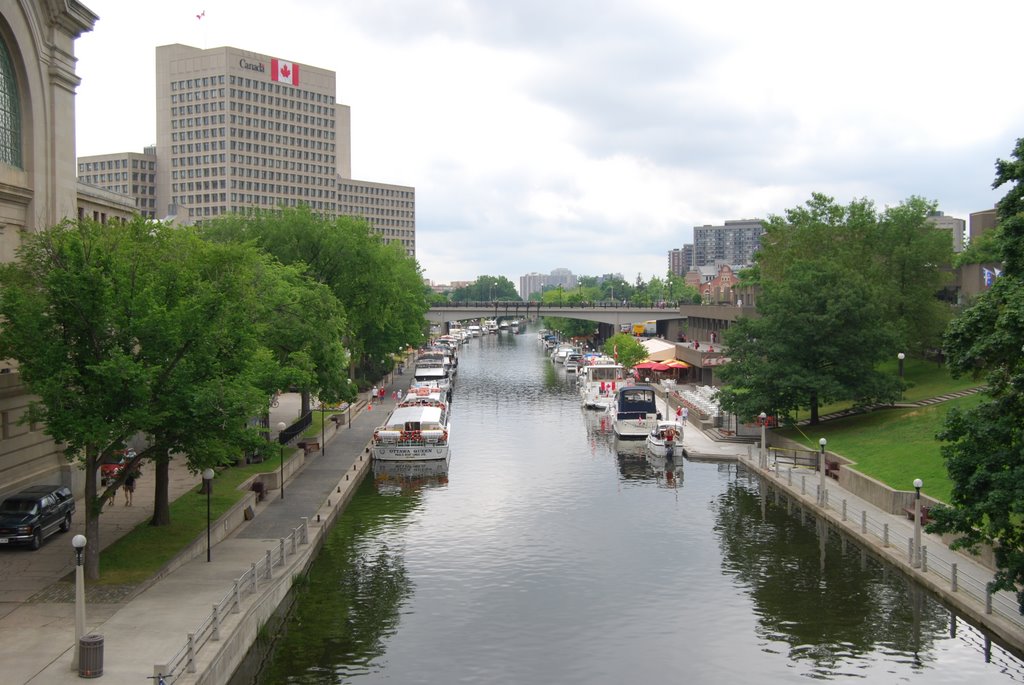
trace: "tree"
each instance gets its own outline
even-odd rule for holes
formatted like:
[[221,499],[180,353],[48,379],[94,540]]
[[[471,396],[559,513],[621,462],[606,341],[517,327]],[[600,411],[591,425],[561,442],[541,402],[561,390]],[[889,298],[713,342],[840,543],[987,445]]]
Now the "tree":
[[951,316],[950,306],[935,296],[952,278],[952,241],[948,231],[938,228],[927,219],[937,206],[916,196],[894,207],[887,207],[879,216],[873,274],[882,287],[878,291],[885,307],[884,320],[891,323],[896,333],[895,345],[902,351],[920,354],[940,347],[943,332]]
[[724,334],[731,361],[720,373],[731,386],[722,393],[723,406],[744,417],[772,409],[780,417],[802,407],[810,408],[812,423],[817,421],[817,408],[826,401],[851,400],[857,405],[892,400],[898,396],[898,380],[878,374],[875,365],[900,351],[921,352],[934,347],[949,310],[935,295],[945,282],[944,271],[951,263],[951,241],[947,233],[926,220],[936,205],[915,197],[879,213],[868,199],[856,199],[843,206],[823,194],[813,194],[809,202],[766,220],[756,266],[744,272],[742,282],[759,284],[763,291],[757,302],[761,320],[740,322]]
[[304,274],[328,286],[343,306],[350,333],[344,341],[360,374],[377,375],[390,370],[395,350],[421,343],[423,317],[428,308],[428,291],[415,260],[405,254],[402,246],[396,243],[383,243],[365,220],[348,216],[330,220],[314,214],[307,206],[275,212],[263,212],[248,216],[229,215],[212,222],[203,228],[203,235],[219,241],[253,242],[285,264],[300,266]]
[[514,285],[507,277],[499,276],[481,275],[471,284],[454,290],[451,295],[452,301],[457,302],[521,301]]
[[1024,508],[1024,350],[1020,344],[1024,337],[1024,139],[1018,139],[1010,161],[997,160],[994,187],[1011,186],[998,205],[1000,254],[1004,265],[1004,274],[946,329],[945,350],[952,373],[984,378],[987,388],[984,401],[970,411],[951,411],[941,434],[942,452],[953,485],[950,506],[935,508],[930,531],[959,535],[950,547],[972,550],[983,543],[993,546],[997,568],[992,587],[1015,592],[1024,612]]
[[36,397],[23,420],[43,423],[45,432],[65,447],[65,457],[82,465],[86,475],[86,534],[94,543],[87,547],[85,566],[89,578],[99,577],[99,516],[107,496],[116,490],[116,483],[100,495],[95,475],[99,462],[140,431],[150,435],[152,442],[123,472],[127,473],[140,459],[155,458],[158,467],[157,490],[159,495],[161,467],[174,451],[185,451],[193,471],[219,463],[233,446],[245,441],[247,418],[254,415],[264,397],[253,381],[267,357],[260,346],[261,258],[253,248],[244,245],[214,246],[201,240],[189,229],[170,229],[138,218],[128,223],[65,222],[49,230],[24,236],[16,261],[0,266],[0,314],[6,322],[0,333],[0,356],[17,359],[23,383]]
[[[837,263],[819,260],[797,262],[788,267],[785,280],[766,281],[757,303],[761,318],[741,318],[723,334],[730,361],[719,372],[726,385],[720,394],[721,406],[742,417],[752,417],[764,410],[784,418],[800,408],[809,408],[811,424],[818,423],[818,407],[823,403],[849,399],[860,405],[894,398],[898,390],[898,380],[879,374],[874,368],[891,345],[884,328],[877,330],[881,306],[871,295],[871,286],[863,275],[847,270]],[[864,331],[874,331],[869,338]]]
[[631,335],[624,333],[618,333],[605,341],[603,349],[604,354],[615,359],[625,368],[631,368],[648,356],[647,349]]

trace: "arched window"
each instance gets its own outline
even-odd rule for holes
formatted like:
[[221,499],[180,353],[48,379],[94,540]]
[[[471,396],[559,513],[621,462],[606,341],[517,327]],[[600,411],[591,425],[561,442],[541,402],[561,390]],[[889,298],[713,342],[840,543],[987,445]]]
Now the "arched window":
[[20,104],[13,66],[6,44],[0,37],[0,161],[19,168],[22,167],[21,121]]

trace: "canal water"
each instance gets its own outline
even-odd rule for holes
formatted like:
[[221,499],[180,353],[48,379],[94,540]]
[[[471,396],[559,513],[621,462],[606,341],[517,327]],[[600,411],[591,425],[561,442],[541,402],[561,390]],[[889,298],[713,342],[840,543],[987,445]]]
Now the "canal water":
[[1020,661],[893,570],[851,545],[844,549],[834,535],[822,546],[814,523],[762,502],[757,480],[732,464],[648,461],[642,443],[618,444],[597,413],[582,410],[572,379],[547,359],[533,333],[476,338],[462,348],[453,402],[452,458],[446,475],[426,473],[414,478],[368,478],[330,535],[279,632],[254,683],[412,683],[789,683],[816,679],[878,683],[1004,683],[1024,680]]

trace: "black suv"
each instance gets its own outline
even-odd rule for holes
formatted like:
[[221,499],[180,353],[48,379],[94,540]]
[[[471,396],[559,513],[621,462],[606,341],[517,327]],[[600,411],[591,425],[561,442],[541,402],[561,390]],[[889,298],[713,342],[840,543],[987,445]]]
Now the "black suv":
[[56,485],[33,486],[6,498],[0,506],[0,546],[18,544],[27,544],[33,550],[39,549],[45,537],[59,530],[65,533],[70,529],[75,508],[75,500],[69,488]]

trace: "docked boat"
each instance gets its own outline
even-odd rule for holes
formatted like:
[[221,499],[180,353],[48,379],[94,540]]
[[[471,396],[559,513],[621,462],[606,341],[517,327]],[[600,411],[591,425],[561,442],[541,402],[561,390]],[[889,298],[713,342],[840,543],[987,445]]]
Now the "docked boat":
[[622,439],[644,439],[651,430],[655,427],[659,419],[657,406],[655,389],[647,385],[632,385],[634,386],[621,387],[616,391],[610,412],[612,418],[613,430],[616,436]]
[[440,388],[418,387],[412,389],[397,406],[385,422],[374,430],[372,442],[372,453],[375,460],[388,461],[447,461],[449,457],[450,419],[448,404],[441,399]]
[[630,384],[626,377],[624,366],[614,363],[598,363],[581,366],[578,370],[577,377],[583,406],[587,408],[608,410],[611,406],[617,389]]
[[666,457],[670,458],[684,455],[683,440],[683,426],[680,422],[672,420],[659,420],[646,436],[646,448],[652,454],[659,457]]

